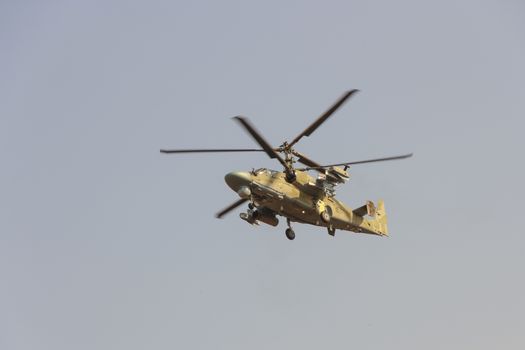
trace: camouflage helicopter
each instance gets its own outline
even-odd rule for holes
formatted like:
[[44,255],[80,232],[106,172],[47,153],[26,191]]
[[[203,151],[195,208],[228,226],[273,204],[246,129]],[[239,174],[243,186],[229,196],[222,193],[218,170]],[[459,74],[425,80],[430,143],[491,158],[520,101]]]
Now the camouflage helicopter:
[[[354,89],[346,92],[324,113],[302,132],[290,142],[286,141],[276,148],[272,147],[245,117],[237,116],[233,118],[246,130],[262,149],[186,149],[160,150],[161,153],[179,154],[184,153],[256,152],[265,152],[270,158],[275,159],[283,166],[283,172],[264,168],[247,171],[237,171],[226,174],[225,181],[230,188],[237,193],[240,199],[217,213],[215,217],[220,218],[248,201],[247,211],[240,214],[240,218],[253,225],[260,222],[276,227],[279,222],[277,216],[285,216],[287,223],[286,236],[290,241],[296,237],[290,223],[294,222],[326,227],[329,235],[334,236],[337,229],[388,237],[387,220],[383,201],[379,200],[376,207],[372,201],[368,201],[360,207],[353,209],[336,199],[335,187],[349,180],[348,168],[352,165],[408,158],[411,154],[326,165],[321,165],[295,150],[294,146],[304,137],[309,136],[354,94],[359,91]],[[319,174],[315,179],[307,171],[315,171]],[[293,167],[298,162],[306,166],[299,168]]]

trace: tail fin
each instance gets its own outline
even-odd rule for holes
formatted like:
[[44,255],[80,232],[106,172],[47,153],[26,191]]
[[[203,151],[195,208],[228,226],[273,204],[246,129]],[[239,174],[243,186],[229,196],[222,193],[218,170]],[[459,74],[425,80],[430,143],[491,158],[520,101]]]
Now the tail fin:
[[383,200],[379,200],[377,205],[376,212],[375,220],[374,220],[377,226],[378,232],[382,235],[388,236],[387,217],[384,206],[384,202]]

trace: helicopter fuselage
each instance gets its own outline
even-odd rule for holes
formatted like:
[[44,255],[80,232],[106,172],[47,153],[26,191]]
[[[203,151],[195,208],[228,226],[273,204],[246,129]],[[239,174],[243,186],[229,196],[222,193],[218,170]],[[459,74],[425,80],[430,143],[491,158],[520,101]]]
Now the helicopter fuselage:
[[[335,194],[330,183],[323,179],[317,179],[311,176],[305,171],[295,171],[295,179],[292,183],[286,180],[286,173],[263,168],[249,172],[232,172],[225,175],[225,180],[229,187],[237,193],[240,197],[250,201],[251,206],[246,213],[241,213],[241,218],[253,224],[261,221],[271,225],[276,226],[278,222],[276,215],[284,216],[290,221],[326,227],[333,233],[336,229],[384,236],[388,234],[385,214],[382,202],[380,202],[376,211],[371,202],[360,208],[354,210],[335,198]],[[373,216],[369,219],[365,218],[367,214]]]

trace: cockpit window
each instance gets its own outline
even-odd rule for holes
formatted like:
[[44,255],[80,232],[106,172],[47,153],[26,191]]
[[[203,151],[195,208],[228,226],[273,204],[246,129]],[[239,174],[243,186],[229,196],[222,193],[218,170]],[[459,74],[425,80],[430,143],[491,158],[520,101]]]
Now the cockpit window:
[[256,169],[252,170],[252,174],[257,176],[257,175],[265,173],[266,174],[270,176],[275,177],[280,172],[273,170],[272,170],[265,168],[258,168],[260,169]]
[[252,171],[252,172],[254,175],[258,175],[267,171],[267,169],[265,168],[259,168],[257,169]]

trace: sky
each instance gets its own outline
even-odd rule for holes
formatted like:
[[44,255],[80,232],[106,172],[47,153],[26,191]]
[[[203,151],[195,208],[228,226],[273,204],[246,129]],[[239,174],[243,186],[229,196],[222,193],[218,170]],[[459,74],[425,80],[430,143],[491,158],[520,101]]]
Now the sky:
[[[523,349],[525,345],[525,234],[522,223],[525,168],[523,163],[525,98],[525,4],[521,1],[214,1],[28,1],[0,2],[0,270],[0,348],[5,349],[345,349]],[[266,167],[280,170],[280,165],[263,154],[161,155],[159,148],[258,147],[230,117],[245,114],[274,146],[294,138],[345,91],[354,88],[361,90],[311,136],[301,140],[296,149],[323,164],[415,152],[409,160],[353,166],[349,183],[338,188],[337,198],[354,208],[383,197],[389,219],[389,239],[338,231],[332,239],[323,228],[295,224],[296,240],[286,240],[285,225],[252,227],[237,217],[241,209],[218,221],[213,214],[238,198],[223,181],[229,171]]]

